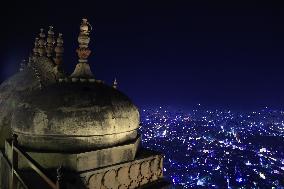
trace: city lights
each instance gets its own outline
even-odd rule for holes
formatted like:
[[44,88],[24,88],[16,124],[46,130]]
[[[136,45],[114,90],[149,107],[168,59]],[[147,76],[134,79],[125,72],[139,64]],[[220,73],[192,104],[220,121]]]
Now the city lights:
[[284,116],[283,111],[274,111],[267,108],[263,110],[245,113],[236,113],[226,110],[201,110],[202,106],[198,105],[196,109],[189,112],[171,110],[161,107],[157,109],[146,109],[141,112],[141,126],[140,130],[142,137],[144,147],[163,152],[165,154],[164,173],[166,177],[173,182],[175,188],[272,188],[284,188]]

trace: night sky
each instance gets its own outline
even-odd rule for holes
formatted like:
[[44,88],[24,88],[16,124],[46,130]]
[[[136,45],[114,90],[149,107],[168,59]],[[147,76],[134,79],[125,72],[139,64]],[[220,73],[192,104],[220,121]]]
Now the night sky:
[[182,107],[188,109],[199,103],[210,108],[229,108],[243,111],[262,108],[266,106],[277,109],[284,109],[284,5],[270,2],[262,3],[255,1],[225,1],[195,1],[191,2],[177,1],[170,3],[154,1],[103,1],[86,1],[64,2],[38,1],[37,3],[27,2],[18,3],[12,2],[6,5],[1,5],[0,17],[1,23],[0,80],[2,81],[16,72],[22,59],[27,58],[32,48],[35,36],[39,33],[39,29],[51,25],[55,26],[55,32],[63,32],[65,50],[64,59],[64,66],[68,72],[72,72],[77,62],[77,57],[75,51],[81,18],[86,17],[94,27],[94,31],[91,35],[91,45],[92,52],[89,62],[96,78],[104,80],[110,84],[115,76],[119,83],[119,89],[125,92],[139,107],[162,106]]

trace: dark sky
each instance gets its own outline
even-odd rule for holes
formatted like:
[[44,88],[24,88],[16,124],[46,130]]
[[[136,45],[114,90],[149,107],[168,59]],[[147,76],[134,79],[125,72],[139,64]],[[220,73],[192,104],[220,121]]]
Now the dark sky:
[[173,1],[169,3],[165,1],[155,1],[66,1],[54,2],[50,1],[26,2],[17,3],[9,1],[7,5],[1,5],[1,49],[0,57],[1,81],[17,71],[20,61],[28,56],[35,36],[39,32],[39,28],[53,25],[55,30],[63,33],[65,41],[64,67],[71,73],[77,61],[75,50],[77,46],[77,37],[82,16],[87,17],[95,29],[92,35],[91,48],[93,52],[89,60],[96,78],[110,82],[117,76],[120,89],[127,94],[137,104],[141,106],[164,105],[189,108],[198,103],[211,108],[228,108],[242,110],[257,109],[267,106],[275,108],[284,108],[284,5],[269,1],[262,3],[258,1]]

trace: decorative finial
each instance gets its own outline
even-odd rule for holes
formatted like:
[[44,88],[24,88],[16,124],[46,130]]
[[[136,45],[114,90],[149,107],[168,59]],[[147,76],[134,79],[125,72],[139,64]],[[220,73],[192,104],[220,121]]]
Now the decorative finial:
[[61,65],[62,63],[62,59],[64,50],[63,45],[63,39],[62,35],[63,37],[62,33],[59,33],[58,37],[56,41],[56,46],[54,50],[55,50],[55,56],[54,61],[56,65]]
[[92,72],[88,63],[88,58],[91,53],[91,50],[88,48],[90,40],[89,34],[92,29],[92,27],[87,20],[88,19],[82,19],[82,22],[80,28],[80,32],[78,38],[79,47],[76,51],[78,55],[79,59],[75,69],[71,76],[71,77],[73,81],[77,81],[79,79],[83,81],[87,80],[88,79],[90,81],[94,81]]
[[39,54],[40,56],[44,56],[46,52],[45,45],[46,45],[45,38],[46,34],[45,36],[44,29],[42,28],[39,30],[41,31],[39,35],[40,36],[39,41]]
[[116,89],[117,89],[117,87],[118,83],[116,78],[115,77],[113,84],[113,88]]
[[79,48],[76,51],[79,57],[79,62],[82,62],[87,63],[87,59],[89,56],[91,52],[88,47],[90,40],[89,34],[92,28],[90,24],[88,23],[87,19],[82,19],[82,22],[80,28],[80,33],[78,37]]
[[20,64],[20,66],[19,71],[23,71],[26,67],[27,66],[27,62],[24,58]]
[[63,54],[64,50],[63,45],[63,40],[62,33],[59,33],[58,37],[56,41],[57,42],[56,45],[55,50],[54,48],[55,54],[55,58],[53,58],[55,65],[54,69],[54,73],[57,79],[59,79],[63,77],[65,77],[64,71],[63,70],[61,66],[63,61]]
[[37,37],[36,36],[34,44],[33,53],[34,57],[40,56],[39,55],[39,38]]
[[31,52],[30,55],[28,59],[28,61],[26,67],[30,67],[34,60],[34,56],[35,57]]
[[49,57],[49,59],[52,55],[54,45],[55,41],[54,36],[53,26],[49,26],[48,34],[47,39],[47,45],[46,49],[47,57]]

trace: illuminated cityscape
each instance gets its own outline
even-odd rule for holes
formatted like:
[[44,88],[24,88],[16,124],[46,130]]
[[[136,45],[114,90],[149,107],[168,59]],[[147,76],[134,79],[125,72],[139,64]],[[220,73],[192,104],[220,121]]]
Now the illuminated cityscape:
[[0,189],[21,188],[44,189],[42,180],[54,189],[63,188],[114,189],[128,188],[173,189],[284,189],[284,18],[284,1],[88,1],[72,1],[62,0],[53,2],[27,1],[6,1],[1,12],[0,79]]
[[166,108],[149,109],[145,109],[141,112],[142,120],[140,128],[144,145],[148,148],[160,151],[165,154],[164,173],[173,184],[175,188],[278,188],[284,188],[284,111],[277,111],[266,108],[255,112],[239,113],[226,110],[203,110],[202,106],[198,105],[196,109],[189,112],[185,112],[178,110],[170,110]]

